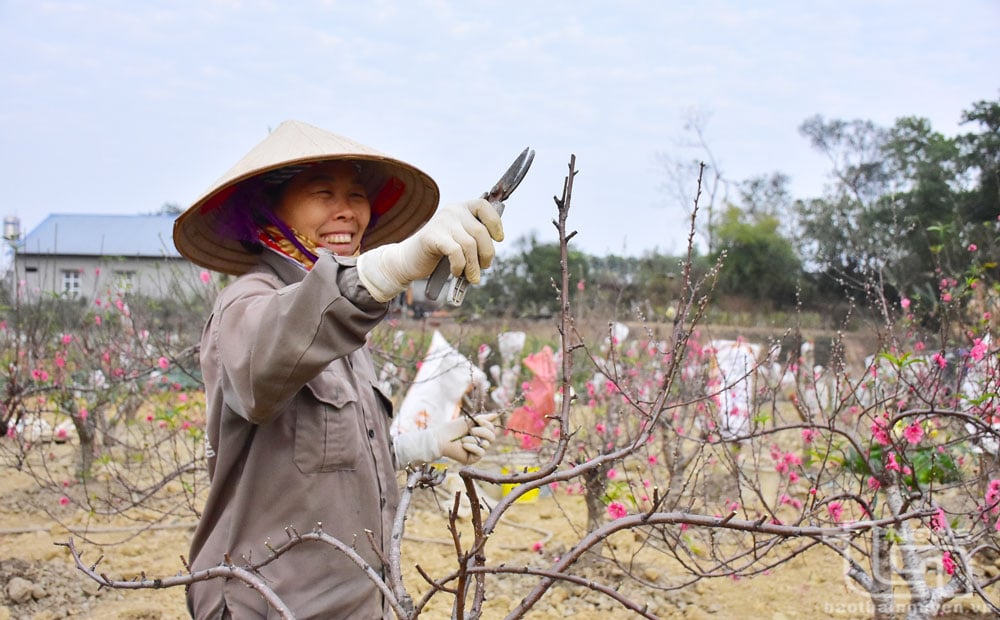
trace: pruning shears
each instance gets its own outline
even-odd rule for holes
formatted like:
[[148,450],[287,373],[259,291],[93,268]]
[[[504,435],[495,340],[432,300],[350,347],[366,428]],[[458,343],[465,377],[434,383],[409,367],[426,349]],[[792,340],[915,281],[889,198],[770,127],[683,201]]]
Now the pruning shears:
[[[531,165],[535,152],[529,147],[524,149],[496,184],[488,191],[481,196],[492,204],[498,214],[502,215],[504,208],[504,202],[518,186],[526,174]],[[442,258],[429,278],[425,290],[426,299],[437,299],[441,292],[446,281],[451,277],[449,262],[446,256]],[[449,305],[458,306],[462,304],[469,282],[463,275],[453,279],[447,298]]]

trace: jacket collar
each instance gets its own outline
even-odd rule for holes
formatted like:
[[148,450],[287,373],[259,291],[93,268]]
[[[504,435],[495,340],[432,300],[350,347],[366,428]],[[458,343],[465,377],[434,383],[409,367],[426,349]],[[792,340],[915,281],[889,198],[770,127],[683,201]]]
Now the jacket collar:
[[260,257],[260,264],[274,272],[281,280],[287,284],[297,283],[303,280],[308,271],[298,262],[269,248],[265,247]]

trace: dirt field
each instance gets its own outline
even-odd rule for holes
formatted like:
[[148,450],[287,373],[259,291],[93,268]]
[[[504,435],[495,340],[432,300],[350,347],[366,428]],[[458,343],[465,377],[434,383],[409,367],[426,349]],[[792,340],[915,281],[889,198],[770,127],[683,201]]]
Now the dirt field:
[[[101,590],[73,567],[67,548],[55,545],[70,538],[69,532],[36,507],[39,499],[30,478],[14,472],[4,474],[0,487],[4,499],[0,513],[0,619],[94,618],[128,620],[167,620],[187,618],[182,589],[150,590]],[[868,602],[843,577],[843,563],[828,553],[809,552],[768,575],[751,579],[702,581],[678,591],[632,588],[626,581],[621,588],[665,619],[697,619],[762,618],[772,620],[804,618],[870,618]],[[100,569],[111,578],[130,579],[144,572],[149,577],[167,577],[182,571],[180,556],[185,555],[193,521],[189,519],[136,535],[132,524],[123,521],[92,525],[88,542],[76,539],[77,547],[86,551],[84,558],[91,563],[103,554]],[[491,563],[542,566],[573,540],[573,527],[583,523],[582,499],[549,495],[512,507],[486,551]],[[454,564],[454,554],[446,529],[447,517],[430,490],[416,497],[404,547],[407,583],[415,599],[427,589],[413,566],[418,564],[431,575],[444,575]],[[553,588],[527,617],[537,620],[574,618],[585,620],[633,615],[607,598],[580,587],[560,586]],[[491,596],[484,617],[501,618],[529,591],[533,579],[511,576],[489,580]],[[665,583],[675,569],[669,562],[653,560],[642,566],[642,578],[654,583]],[[439,595],[423,617],[435,619],[450,617],[450,599]],[[976,617],[976,603],[965,598],[951,606],[949,618]],[[56,503],[48,509],[76,525],[86,523],[86,517]],[[585,568],[581,574],[614,584],[618,581],[600,564]],[[628,553],[629,541],[616,539],[611,543],[615,551]],[[542,543],[541,552],[532,550],[536,543]]]
[[[72,536],[61,523],[70,523],[76,531],[88,523],[88,514],[58,503],[58,498],[40,496],[31,478],[5,467],[0,483],[0,618],[47,620],[73,618],[136,620],[170,620],[187,618],[183,589],[145,590],[102,590],[74,567],[67,548],[58,545]],[[793,559],[768,574],[753,578],[704,580],[678,590],[639,587],[599,562],[581,567],[577,575],[621,588],[623,592],[665,619],[738,619],[791,620],[799,618],[871,618],[870,601],[845,576],[844,562],[828,551],[815,549]],[[85,541],[76,533],[75,542],[89,564],[101,557],[100,571],[113,579],[168,577],[183,571],[181,556],[186,555],[194,523],[193,517],[187,517],[140,532],[132,521],[90,522]],[[506,515],[485,551],[491,565],[550,567],[555,557],[580,537],[575,534],[585,521],[583,501],[579,496],[544,495],[531,502],[516,504]],[[407,587],[417,600],[428,588],[414,567],[418,566],[432,576],[446,575],[455,565],[455,553],[447,530],[446,499],[435,498],[433,491],[420,491],[408,521],[403,563]],[[580,586],[556,585],[526,616],[534,620],[564,619],[592,620],[634,616],[611,599]],[[484,618],[503,618],[536,583],[535,578],[508,575],[487,579],[489,595]],[[668,557],[642,557],[637,573],[644,581],[659,585],[676,582],[681,570]],[[943,618],[988,618],[983,605],[967,597],[951,602]],[[422,618],[451,618],[451,598],[438,594]],[[610,540],[605,553],[627,557],[634,543],[630,535]],[[67,470],[71,467],[69,446],[52,446],[52,450]],[[496,496],[496,489],[483,489]]]

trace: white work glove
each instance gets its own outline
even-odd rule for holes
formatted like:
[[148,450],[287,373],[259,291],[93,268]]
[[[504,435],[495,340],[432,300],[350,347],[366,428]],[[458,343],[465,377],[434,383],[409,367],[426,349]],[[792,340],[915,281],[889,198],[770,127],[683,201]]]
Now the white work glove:
[[480,414],[471,419],[464,416],[426,429],[404,433],[394,438],[394,450],[399,468],[432,462],[444,456],[465,465],[476,463],[484,456],[486,450],[496,438],[496,432],[493,423],[498,414]]
[[406,289],[412,281],[430,276],[443,255],[448,258],[453,276],[464,275],[471,284],[480,282],[480,271],[491,264],[494,256],[493,241],[501,241],[504,235],[501,220],[495,208],[483,198],[441,207],[423,227],[410,237],[400,242],[381,246],[359,255],[356,265],[361,282],[377,301],[388,302]]

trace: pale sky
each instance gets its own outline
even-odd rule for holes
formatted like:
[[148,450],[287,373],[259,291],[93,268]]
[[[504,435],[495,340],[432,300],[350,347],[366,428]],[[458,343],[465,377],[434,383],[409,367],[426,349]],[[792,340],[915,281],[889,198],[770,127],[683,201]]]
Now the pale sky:
[[350,137],[416,165],[437,179],[445,202],[474,198],[489,188],[524,146],[536,149],[535,165],[508,204],[504,217],[508,241],[534,232],[541,241],[555,241],[553,196],[560,193],[570,154],[576,154],[579,169],[570,217],[577,249],[596,255],[681,251],[687,228],[688,200],[669,188],[662,158],[688,159],[701,156],[683,144],[685,123],[694,109],[709,113],[704,132],[723,173],[733,181],[779,171],[791,176],[795,198],[820,196],[828,165],[797,131],[808,116],[871,120],[886,127],[903,115],[929,118],[935,130],[950,136],[966,130],[957,123],[973,102],[1000,97],[1000,0],[870,0],[743,2],[738,0],[610,2],[278,1],[205,0],[182,2],[0,0],[0,173],[5,191],[0,214],[19,216],[25,234],[50,213],[149,213],[168,202],[187,206],[283,119],[301,120]]

